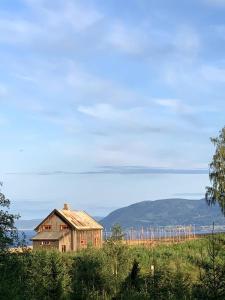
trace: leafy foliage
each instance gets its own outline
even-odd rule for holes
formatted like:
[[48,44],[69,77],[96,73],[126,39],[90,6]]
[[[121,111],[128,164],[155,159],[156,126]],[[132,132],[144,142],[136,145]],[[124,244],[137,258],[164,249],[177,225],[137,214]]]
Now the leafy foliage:
[[114,241],[121,241],[123,239],[124,235],[122,231],[122,228],[120,224],[115,224],[111,229],[111,237],[110,239]]
[[119,241],[108,241],[102,249],[89,248],[76,253],[61,253],[54,251],[38,251],[18,253],[11,253],[1,252],[0,257],[0,300],[16,299],[21,300],[29,299],[34,300],[47,300],[54,299],[66,300],[79,299],[84,300],[88,299],[111,300],[134,299],[149,300],[198,300],[225,299],[225,252],[224,248],[225,240],[224,235],[216,235],[208,239],[197,240],[171,245],[159,245],[151,248],[139,247],[129,248]]
[[[19,245],[19,241],[18,232],[15,226],[15,220],[19,218],[19,216],[17,215],[10,214],[7,209],[9,209],[10,205],[10,200],[0,191],[0,207],[3,207],[0,211],[0,252],[7,250],[10,246],[15,245]],[[0,189],[2,185],[0,181]]]
[[97,295],[101,295],[106,287],[107,277],[107,273],[104,267],[106,265],[104,264],[105,258],[104,253],[100,253],[94,250],[89,248],[85,251],[80,253],[74,257],[73,261],[72,276],[72,282],[73,292],[72,299],[88,299],[88,297],[93,297]]
[[22,253],[19,252],[15,253],[2,253],[0,256],[0,296],[1,300],[16,299],[26,299],[35,300],[41,299],[45,300],[56,299],[67,299],[71,289],[71,284],[70,277],[68,273],[71,268],[71,261],[68,256],[63,256],[59,253],[54,251],[46,252],[47,251],[33,252],[26,251]]
[[[209,240],[207,251],[207,255],[206,259],[201,253],[201,258],[196,262],[199,267],[200,276],[200,280],[196,286],[195,286],[194,293],[197,297],[197,299],[202,299],[219,300],[225,299],[225,264],[224,260],[225,258],[224,247],[225,243],[224,239],[219,238],[213,233]],[[196,292],[196,288],[197,286],[197,294]]]
[[215,155],[214,153],[212,161],[210,164],[209,176],[211,184],[211,186],[206,188],[206,199],[207,203],[211,205],[216,203],[217,201],[220,206],[222,212],[225,216],[225,126],[220,132],[218,137],[210,139],[216,148],[215,151]]

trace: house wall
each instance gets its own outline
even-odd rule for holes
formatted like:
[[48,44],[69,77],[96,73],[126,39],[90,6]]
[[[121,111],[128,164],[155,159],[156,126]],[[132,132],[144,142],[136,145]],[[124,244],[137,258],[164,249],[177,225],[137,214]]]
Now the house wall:
[[[45,231],[52,232],[62,232],[62,230],[64,235],[60,240],[56,241],[50,241],[50,245],[41,245],[41,241],[33,241],[33,249],[39,249],[41,248],[48,249],[52,248],[57,249],[61,252],[63,244],[66,248],[66,252],[72,250],[71,247],[71,235],[72,231],[69,227],[69,229],[61,229],[62,224],[63,225],[67,225],[64,221],[55,214],[51,215],[49,218],[45,220],[45,222],[39,226],[38,231],[39,232]],[[43,226],[50,225],[51,225],[51,229],[49,230],[45,230]]]
[[47,250],[59,249],[59,241],[55,240],[57,241],[50,241],[50,245],[42,245],[42,241],[33,241],[33,249],[36,250],[46,249]]
[[76,231],[76,241],[77,245],[76,250],[80,250],[86,248],[87,248],[88,245],[90,245],[94,247],[99,248],[102,246],[102,230],[96,229],[92,230],[82,230]]
[[78,247],[77,249],[77,231],[76,230],[72,230],[71,235],[71,250],[73,251],[77,251]]
[[68,233],[68,230],[67,233],[69,234],[65,234],[59,241],[59,251],[62,252],[63,252],[63,246],[65,246],[66,252],[70,251],[72,250],[71,243],[71,233]]
[[51,225],[52,227],[51,231],[58,231],[56,232],[60,231],[60,225],[66,225],[66,223],[60,218],[55,214],[52,215],[47,219],[45,221],[40,227],[39,225],[38,232],[40,232],[44,230],[43,227],[46,225]]

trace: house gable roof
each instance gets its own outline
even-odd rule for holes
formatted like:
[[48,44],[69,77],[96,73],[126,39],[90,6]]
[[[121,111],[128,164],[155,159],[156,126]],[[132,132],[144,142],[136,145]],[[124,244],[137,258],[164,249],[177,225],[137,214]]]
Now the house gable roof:
[[103,229],[103,227],[96,221],[84,211],[75,211],[67,210],[61,209],[63,210],[57,210],[68,222],[78,230],[84,230],[99,229]]
[[68,225],[71,227],[71,225],[68,221],[68,220],[63,217],[58,211],[59,210],[55,209],[53,211],[46,216],[46,218],[45,218],[41,221],[42,222],[38,224],[34,229],[36,232],[40,226],[49,218],[53,215],[55,214],[60,218]]
[[54,214],[55,214],[59,217],[67,224],[71,227],[78,230],[86,230],[99,229],[103,229],[103,227],[96,221],[84,211],[74,211],[62,209],[63,210],[54,209],[35,229],[36,232],[40,226],[50,217]]

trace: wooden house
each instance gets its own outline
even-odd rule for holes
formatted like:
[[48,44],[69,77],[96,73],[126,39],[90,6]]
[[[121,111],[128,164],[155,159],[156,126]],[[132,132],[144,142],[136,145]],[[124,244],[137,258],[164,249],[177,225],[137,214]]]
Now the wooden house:
[[84,211],[76,211],[70,210],[68,205],[64,203],[64,208],[60,210],[55,209],[34,229],[37,233],[32,239],[33,245],[33,249],[57,249],[62,252],[75,251],[85,248],[89,245],[91,245],[98,248],[102,246],[102,235],[103,227]]

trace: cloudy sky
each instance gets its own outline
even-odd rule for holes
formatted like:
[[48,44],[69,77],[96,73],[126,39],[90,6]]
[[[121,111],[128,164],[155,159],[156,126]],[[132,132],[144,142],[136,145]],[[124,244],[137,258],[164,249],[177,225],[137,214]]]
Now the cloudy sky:
[[102,216],[116,208],[139,201],[173,197],[181,197],[199,199],[203,194],[208,181],[208,165],[214,150],[209,140],[210,136],[216,136],[225,123],[225,0],[126,0],[122,1],[108,0],[53,0],[1,0],[0,9],[0,177],[4,184],[3,191],[11,198],[13,211],[19,212],[26,219],[44,216],[50,209],[62,206],[66,201],[75,209],[83,209],[92,214]]

